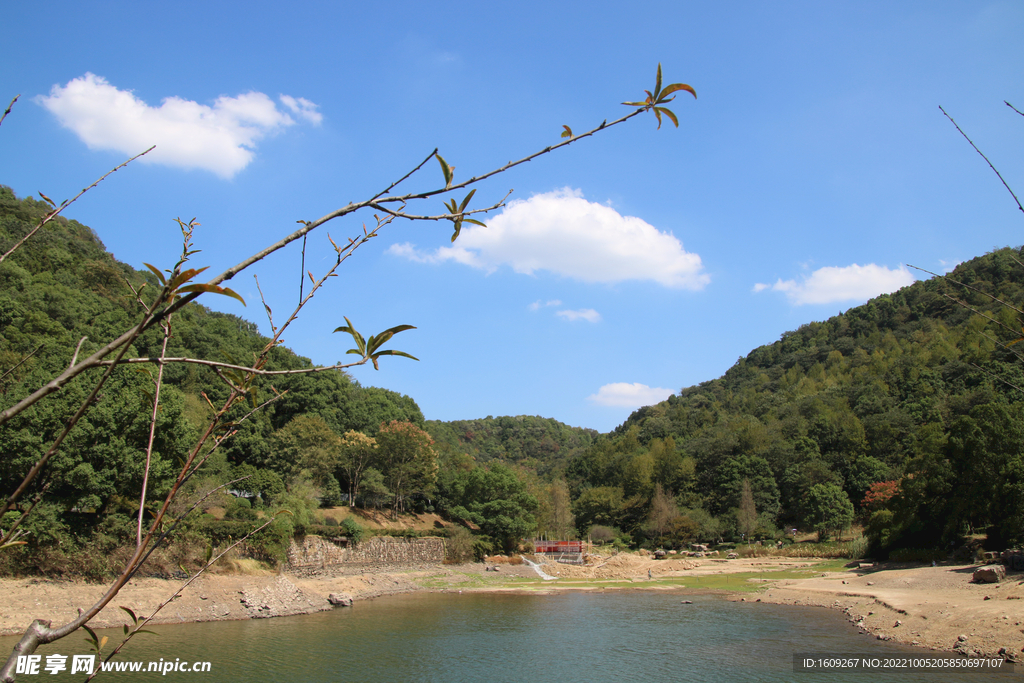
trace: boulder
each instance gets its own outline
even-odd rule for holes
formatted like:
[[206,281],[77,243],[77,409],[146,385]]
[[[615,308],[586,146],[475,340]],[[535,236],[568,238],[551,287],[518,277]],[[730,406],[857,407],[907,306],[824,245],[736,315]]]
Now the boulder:
[[353,598],[349,595],[345,593],[333,593],[328,595],[328,600],[331,605],[338,606],[352,606],[353,602]]
[[976,583],[997,583],[1005,579],[1006,573],[1005,567],[1001,565],[990,565],[977,569],[973,574],[972,581]]

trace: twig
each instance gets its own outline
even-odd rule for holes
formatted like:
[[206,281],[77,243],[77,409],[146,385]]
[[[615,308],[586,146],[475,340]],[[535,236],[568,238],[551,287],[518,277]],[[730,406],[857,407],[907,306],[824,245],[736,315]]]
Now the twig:
[[1023,316],[1024,316],[1024,311],[1021,310],[984,291],[967,284],[954,280],[947,275],[939,275],[930,271],[913,265],[908,263],[907,266],[930,274],[937,277],[940,277],[953,283],[964,287],[975,292],[983,295]]
[[137,159],[155,149],[155,145],[143,152],[131,158],[109,171],[87,187],[83,189],[70,200],[66,200],[58,207],[44,216],[40,223],[31,230],[9,250],[0,257],[0,262],[2,262],[42,227],[55,218],[66,208],[72,204],[88,191],[95,187],[107,177]]
[[986,369],[976,364],[976,363],[971,362],[968,364],[987,374],[993,378],[1015,389],[1024,393],[1024,389],[1022,389],[1016,385]]
[[40,350],[45,347],[45,343],[40,345],[15,365],[1,375],[0,376],[0,382],[4,379],[11,373],[28,360]]
[[79,341],[75,349],[71,362],[69,363],[69,367],[74,367],[79,353],[81,348],[84,343],[88,338],[87,336],[83,336]]
[[940,111],[949,119],[960,133],[983,159],[987,162],[990,167],[995,173],[1009,193],[1010,193],[1020,210],[1024,213],[1024,207],[1013,191],[999,172],[990,161],[956,123],[950,115],[940,106]]
[[166,354],[167,347],[171,334],[170,316],[163,324],[164,333],[160,358],[157,362],[158,368],[155,383],[153,402],[146,453],[146,459],[137,522],[137,547],[142,544],[142,527],[153,446],[162,384],[162,377],[165,365],[163,359]]
[[1024,112],[1022,112],[1007,101],[1004,100],[1004,103],[1009,107],[1019,114],[1023,116],[1024,116]]
[[20,97],[20,94],[17,94],[12,100],[5,111],[4,111],[2,116],[0,116],[0,125],[6,117],[12,110],[13,106]]
[[373,197],[374,200],[390,192],[395,187],[410,177],[416,172],[433,157],[437,154],[439,148],[435,148],[423,161],[405,175],[392,183],[384,190]]
[[[276,516],[254,529],[238,540],[233,543],[216,556],[212,558],[198,571],[184,583],[169,597],[154,609],[152,613],[137,624],[135,629],[129,632],[121,643],[105,658],[103,662],[109,662],[131,639],[137,633],[147,625],[162,609],[176,598],[204,572],[220,560],[223,556],[255,534],[270,526],[276,520]],[[103,669],[99,666],[92,674],[87,677],[86,682],[90,681]]]
[[301,303],[303,299],[303,291],[305,276],[305,269],[304,264],[305,258],[306,242],[308,234],[302,236],[303,237],[300,268],[300,283],[299,302]]
[[258,275],[254,274],[254,277],[258,291],[268,317],[268,321],[271,327],[272,332],[276,333],[276,328],[273,322],[272,315],[272,311],[266,301],[258,279]]

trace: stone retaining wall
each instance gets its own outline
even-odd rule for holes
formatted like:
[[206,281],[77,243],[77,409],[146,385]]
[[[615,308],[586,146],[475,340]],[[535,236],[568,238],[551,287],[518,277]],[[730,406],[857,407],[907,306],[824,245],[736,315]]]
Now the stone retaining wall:
[[441,564],[445,558],[444,539],[436,537],[414,538],[373,537],[354,546],[334,542],[330,539],[310,535],[305,537],[300,545],[293,539],[288,550],[288,568],[290,572],[304,576],[326,576],[370,569],[389,569],[402,566],[434,564]]

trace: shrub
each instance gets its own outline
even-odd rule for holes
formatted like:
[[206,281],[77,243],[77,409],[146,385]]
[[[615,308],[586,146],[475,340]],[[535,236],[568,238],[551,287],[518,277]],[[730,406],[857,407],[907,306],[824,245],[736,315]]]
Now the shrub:
[[445,542],[445,563],[460,564],[471,561],[474,557],[474,537],[470,531],[462,527],[453,526],[447,530]]
[[354,546],[361,541],[365,534],[365,531],[362,526],[358,523],[354,517],[350,516],[344,519],[339,525]]

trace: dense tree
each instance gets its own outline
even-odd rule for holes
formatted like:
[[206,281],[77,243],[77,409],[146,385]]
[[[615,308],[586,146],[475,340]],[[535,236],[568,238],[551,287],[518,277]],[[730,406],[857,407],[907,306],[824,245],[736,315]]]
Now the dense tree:
[[839,487],[833,484],[820,484],[812,487],[808,494],[807,506],[809,517],[807,521],[818,534],[820,540],[824,540],[834,533],[840,536],[843,529],[847,528],[853,520],[854,514],[853,506],[845,492]]
[[437,474],[437,460],[433,445],[433,440],[428,433],[409,422],[392,421],[381,426],[376,436],[378,468],[384,476],[386,485],[394,498],[394,506],[396,510],[405,510],[410,496],[417,494],[424,496],[433,492]]

